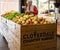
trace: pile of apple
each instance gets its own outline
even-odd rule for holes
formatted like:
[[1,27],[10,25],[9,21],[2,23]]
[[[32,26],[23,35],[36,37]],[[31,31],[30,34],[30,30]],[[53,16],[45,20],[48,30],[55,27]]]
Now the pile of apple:
[[[35,16],[32,14],[29,15],[29,14],[22,13],[22,14],[19,12],[12,10],[10,11],[5,13],[1,15],[3,17],[9,20],[11,20],[15,22],[16,23],[23,25],[33,25],[37,24],[35,25],[44,24],[50,24],[55,22],[55,18],[54,20],[50,18],[50,17],[49,13],[48,15],[42,15],[41,17],[41,14],[39,18],[36,14]],[[43,18],[46,17],[48,18]],[[52,16],[54,16],[53,14]]]
[[53,22],[49,21],[42,17],[38,18],[38,16],[30,15],[23,14],[25,15],[23,15],[19,14],[21,15],[17,16],[11,20],[19,24],[24,25],[33,25],[38,24],[36,25],[41,24],[49,24]]

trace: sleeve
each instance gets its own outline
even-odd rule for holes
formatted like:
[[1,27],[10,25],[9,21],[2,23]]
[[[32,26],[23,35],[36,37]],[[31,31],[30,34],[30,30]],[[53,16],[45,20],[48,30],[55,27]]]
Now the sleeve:
[[37,15],[38,14],[38,10],[36,6],[34,6],[33,9],[33,14]]

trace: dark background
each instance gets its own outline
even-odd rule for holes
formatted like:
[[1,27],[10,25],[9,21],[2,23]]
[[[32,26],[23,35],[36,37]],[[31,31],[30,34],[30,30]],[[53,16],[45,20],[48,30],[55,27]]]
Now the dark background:
[[22,6],[26,6],[26,0],[21,0],[21,13],[24,13],[25,9],[23,8],[22,7]]
[[[20,10],[21,8],[21,13],[24,13],[25,9],[23,8],[22,7],[22,6],[26,6],[26,1],[28,0],[21,0],[20,3],[21,5]],[[59,10],[60,13],[60,9],[59,6],[60,8],[60,0],[55,0],[56,2],[54,5],[59,8]]]
[[60,3],[60,0],[56,0],[57,3]]

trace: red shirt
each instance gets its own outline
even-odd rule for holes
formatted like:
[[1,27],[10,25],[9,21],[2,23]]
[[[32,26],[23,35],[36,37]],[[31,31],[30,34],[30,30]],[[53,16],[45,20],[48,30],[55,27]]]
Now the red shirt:
[[36,6],[34,6],[33,9],[33,14],[37,15],[38,13],[38,11]]

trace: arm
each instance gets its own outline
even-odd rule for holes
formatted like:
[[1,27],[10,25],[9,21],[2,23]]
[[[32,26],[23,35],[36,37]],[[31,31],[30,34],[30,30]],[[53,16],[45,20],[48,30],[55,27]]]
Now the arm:
[[30,13],[29,6],[26,6],[25,13],[28,13],[26,14]]

